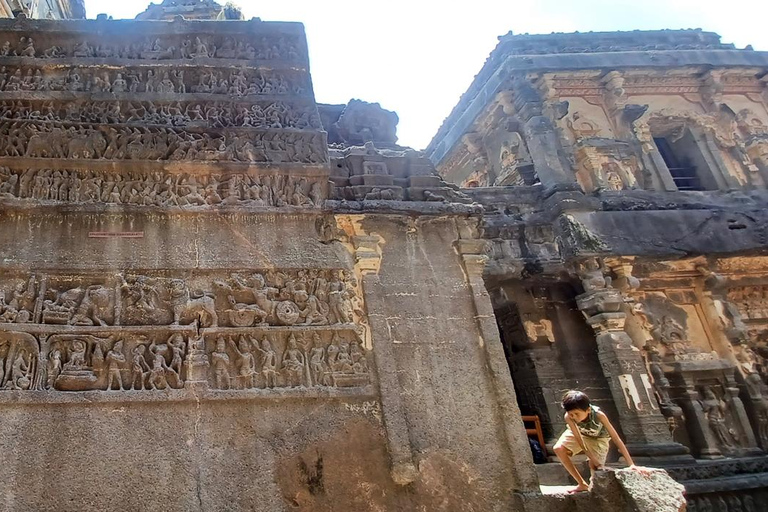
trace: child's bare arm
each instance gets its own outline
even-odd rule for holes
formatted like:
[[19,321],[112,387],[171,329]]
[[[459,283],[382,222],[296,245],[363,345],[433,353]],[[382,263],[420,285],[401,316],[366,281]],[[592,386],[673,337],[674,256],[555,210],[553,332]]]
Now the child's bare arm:
[[634,468],[635,464],[624,443],[604,412],[600,411],[597,416],[599,420],[604,426],[628,465],[632,468]]
[[599,466],[596,457],[592,453],[586,446],[584,442],[580,432],[575,422],[570,418],[568,414],[565,414],[564,418],[568,426],[571,431],[579,446],[590,461],[597,466]]

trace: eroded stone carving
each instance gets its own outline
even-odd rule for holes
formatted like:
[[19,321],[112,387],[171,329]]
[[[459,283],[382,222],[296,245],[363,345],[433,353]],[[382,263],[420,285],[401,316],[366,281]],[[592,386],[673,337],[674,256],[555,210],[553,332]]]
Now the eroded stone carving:
[[257,41],[249,38],[248,42],[233,36],[210,36],[200,35],[193,38],[185,35],[179,36],[146,37],[143,42],[127,41],[123,44],[104,44],[92,45],[87,40],[69,41],[61,41],[54,45],[43,50],[36,48],[33,38],[22,36],[16,45],[7,39],[0,48],[0,56],[5,57],[15,56],[33,58],[57,59],[61,58],[94,59],[166,60],[207,59],[252,60],[276,60],[297,61],[304,58],[299,49],[299,40],[295,36],[283,35],[277,37],[264,35]]
[[[26,279],[18,278],[0,283],[0,301],[4,309],[0,317],[0,323],[28,323],[79,326],[150,325],[198,325],[202,327],[305,326],[351,325],[364,315],[356,287],[358,282],[342,270],[311,270],[273,271],[250,273],[233,273],[226,277],[185,279],[131,274],[121,274],[96,284],[87,279],[51,275],[40,278],[34,275]],[[6,289],[12,289],[13,298],[5,304]],[[34,314],[39,309],[39,317]]]
[[118,129],[108,126],[95,125],[61,126],[45,124],[41,125],[22,121],[0,123],[0,134],[4,135],[0,147],[0,156],[47,158],[177,161],[228,161],[266,163],[294,162],[298,163],[315,164],[327,161],[328,155],[323,134],[318,132],[276,131],[264,133],[246,133],[226,132],[222,135],[200,134],[167,128],[125,127]]
[[248,127],[259,129],[308,129],[317,130],[322,128],[315,108],[311,106],[297,108],[282,101],[244,104],[217,102],[200,103],[190,102],[97,102],[91,101],[81,104],[45,102],[41,105],[19,101],[13,102],[0,102],[0,119],[11,120],[24,120],[50,122],[77,122],[107,124],[125,124],[139,126],[152,125],[174,127],[211,127],[215,128]]
[[286,387],[355,387],[369,383],[369,370],[366,354],[355,332],[320,329],[312,329],[303,331],[257,332],[235,336],[216,335],[208,337],[208,343],[212,348],[210,353],[211,365],[211,385],[219,389],[240,389]]
[[0,199],[17,199],[60,202],[121,204],[141,206],[189,207],[240,204],[273,207],[291,206],[302,207],[317,207],[322,205],[325,199],[325,189],[317,178],[295,178],[283,175],[232,174],[225,176],[200,176],[189,174],[172,174],[163,172],[115,174],[110,172],[42,169],[23,171],[0,167]]

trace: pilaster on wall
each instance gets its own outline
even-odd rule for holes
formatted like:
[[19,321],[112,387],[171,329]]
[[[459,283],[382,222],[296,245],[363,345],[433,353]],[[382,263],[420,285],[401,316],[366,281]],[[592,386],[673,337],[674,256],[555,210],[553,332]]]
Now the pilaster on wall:
[[336,217],[338,227],[347,235],[348,247],[354,256],[356,274],[363,295],[370,311],[368,315],[370,324],[362,336],[367,347],[373,350],[380,391],[380,399],[390,457],[390,473],[394,481],[400,485],[406,485],[415,481],[418,475],[410,442],[408,426],[397,375],[396,361],[391,341],[386,339],[372,340],[372,331],[383,331],[387,329],[386,320],[379,315],[372,313],[377,310],[376,303],[380,300],[378,290],[381,286],[378,275],[381,263],[383,239],[378,235],[364,233],[361,224],[363,215],[341,215]]
[[[461,238],[456,243],[456,248],[462,260],[472,295],[476,313],[475,317],[481,337],[480,342],[482,346],[496,397],[504,438],[511,454],[526,454],[530,450],[511,378],[504,354],[492,303],[483,279],[483,273],[488,258],[485,253],[487,241],[474,238],[472,221],[459,221],[461,225],[459,230]],[[521,491],[538,491],[538,479],[531,459],[526,457],[521,460],[517,460],[514,466],[515,488]]]

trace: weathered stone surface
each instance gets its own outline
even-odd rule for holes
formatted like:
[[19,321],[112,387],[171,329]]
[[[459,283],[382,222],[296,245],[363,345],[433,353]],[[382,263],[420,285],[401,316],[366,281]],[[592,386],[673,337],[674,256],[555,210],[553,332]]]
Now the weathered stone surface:
[[686,503],[683,486],[675,481],[663,470],[649,470],[649,474],[642,474],[637,471],[623,469],[623,470],[599,472],[595,478],[594,487],[591,492],[599,501],[603,502],[606,510],[616,509],[637,512],[682,512],[686,510]]

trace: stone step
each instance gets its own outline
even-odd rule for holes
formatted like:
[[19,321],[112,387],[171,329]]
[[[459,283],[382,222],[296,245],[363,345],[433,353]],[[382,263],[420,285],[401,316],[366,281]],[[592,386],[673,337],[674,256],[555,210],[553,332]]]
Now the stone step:
[[[535,465],[538,476],[540,485],[547,486],[571,486],[576,485],[575,481],[572,479],[562,464],[558,462],[552,462],[544,464],[539,464]],[[589,469],[586,461],[575,461],[576,467],[585,478],[589,478]]]

